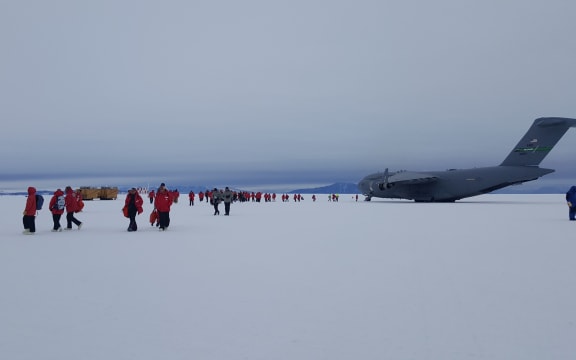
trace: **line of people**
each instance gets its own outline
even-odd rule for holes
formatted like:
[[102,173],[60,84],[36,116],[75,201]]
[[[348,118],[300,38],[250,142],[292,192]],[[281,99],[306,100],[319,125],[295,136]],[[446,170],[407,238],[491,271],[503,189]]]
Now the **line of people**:
[[[150,221],[151,225],[156,225],[160,231],[164,231],[170,226],[170,212],[172,204],[176,202],[179,194],[177,191],[171,191],[166,188],[165,183],[161,183],[160,187],[156,191],[152,190],[149,194],[150,203],[154,203],[154,209],[150,217]],[[124,208],[125,216],[131,220],[127,231],[137,231],[137,225],[135,220],[136,215],[143,212],[142,204],[143,200],[136,188],[132,188],[127,195]],[[210,193],[210,201],[214,208],[214,215],[220,215],[219,204],[223,202],[225,209],[225,216],[229,216],[231,205],[234,199],[234,193],[227,187],[223,190],[219,190],[215,187]],[[193,193],[189,194],[190,206],[192,206],[194,197]]]
[[[63,228],[60,223],[62,216],[66,210],[66,230],[72,230],[72,224],[76,225],[79,231],[82,227],[83,223],[74,216],[83,209],[83,204],[81,193],[67,186],[64,193],[60,188],[55,191],[49,203],[49,209],[52,214],[53,224],[52,232],[61,232]],[[166,188],[165,183],[161,183],[157,192],[151,191],[150,199],[153,199],[154,209],[151,215],[151,224],[156,224],[160,231],[164,231],[170,226],[170,209],[177,196]],[[36,233],[35,218],[42,205],[39,201],[35,187],[27,187],[28,194],[23,215],[23,223],[24,229],[23,234],[32,235]],[[125,217],[129,218],[129,225],[127,231],[132,232],[137,230],[136,215],[143,213],[143,200],[136,188],[131,188],[127,194],[123,210]],[[207,193],[210,201],[214,208],[214,215],[220,215],[219,204],[223,202],[225,207],[225,216],[229,216],[231,203],[237,199],[236,193],[227,187],[223,190],[215,188]],[[576,220],[576,186],[572,186],[566,194],[566,199],[569,210],[569,220]],[[338,201],[338,195],[334,194],[329,195],[329,201]],[[288,201],[288,195],[282,195],[282,201]],[[294,201],[300,201],[301,197],[295,194]],[[193,205],[193,192],[190,196],[190,205]],[[315,194],[312,201],[316,201]]]
[[[79,231],[82,227],[83,223],[74,216],[81,211],[84,205],[80,190],[75,191],[68,185],[63,192],[60,188],[55,191],[49,203],[49,209],[52,213],[53,227],[51,231],[58,232],[63,230],[60,222],[62,215],[66,212],[66,230],[72,230],[72,224],[76,225]],[[151,225],[156,224],[160,231],[164,231],[170,226],[170,212],[172,204],[177,202],[179,194],[177,190],[171,191],[166,188],[165,183],[161,183],[157,191],[151,190],[148,196],[154,207],[151,217]],[[225,216],[229,216],[231,205],[234,201],[240,201],[240,197],[258,202],[262,196],[262,193],[235,192],[226,186],[224,190],[215,188],[211,191],[201,192],[198,195],[201,202],[206,198],[214,208],[214,215],[220,215],[219,204],[224,203]],[[136,216],[143,213],[143,199],[137,189],[133,187],[127,193],[123,209],[124,216],[129,219],[128,232],[137,231]],[[38,210],[36,200],[36,191],[35,187],[29,187],[27,200],[23,216],[24,234],[34,234],[36,230],[35,223],[35,218]],[[266,202],[275,200],[276,194],[263,194]],[[191,191],[189,195],[189,205],[193,206],[195,194]],[[294,201],[300,201],[304,198],[299,194],[294,194]],[[329,196],[329,201],[338,201],[338,196],[334,194]],[[283,202],[289,201],[289,195],[283,193],[282,198]],[[573,220],[573,215],[571,206],[571,220]],[[311,199],[317,200],[314,194]],[[571,202],[576,204],[576,198]]]

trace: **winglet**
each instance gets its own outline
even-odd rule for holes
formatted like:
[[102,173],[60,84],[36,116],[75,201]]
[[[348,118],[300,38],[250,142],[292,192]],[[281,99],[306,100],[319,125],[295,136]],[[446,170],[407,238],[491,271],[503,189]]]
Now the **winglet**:
[[545,118],[537,118],[524,136],[500,165],[501,166],[538,166],[540,163],[562,137],[570,127],[576,127],[576,119],[555,117],[549,117]]

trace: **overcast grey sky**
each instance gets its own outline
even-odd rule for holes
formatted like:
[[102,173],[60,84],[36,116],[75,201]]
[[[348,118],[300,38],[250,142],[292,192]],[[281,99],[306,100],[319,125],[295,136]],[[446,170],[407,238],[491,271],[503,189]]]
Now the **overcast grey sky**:
[[[240,184],[245,183],[358,181],[364,174],[384,169],[434,170],[455,167],[498,165],[538,116],[576,117],[576,29],[574,1],[366,1],[309,0],[275,1],[50,1],[32,0],[28,1],[4,1],[0,7],[0,116],[2,120],[0,148],[3,179],[95,176],[143,178],[150,181],[182,178],[198,184],[222,179],[221,183]],[[556,168],[558,176],[572,172],[576,133],[571,129],[541,166]]]

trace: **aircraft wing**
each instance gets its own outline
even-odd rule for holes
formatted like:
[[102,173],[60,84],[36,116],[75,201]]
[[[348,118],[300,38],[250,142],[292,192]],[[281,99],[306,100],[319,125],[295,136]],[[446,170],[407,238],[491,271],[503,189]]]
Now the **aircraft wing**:
[[393,184],[422,184],[434,182],[438,179],[437,176],[429,174],[416,172],[399,172],[389,177],[388,183]]

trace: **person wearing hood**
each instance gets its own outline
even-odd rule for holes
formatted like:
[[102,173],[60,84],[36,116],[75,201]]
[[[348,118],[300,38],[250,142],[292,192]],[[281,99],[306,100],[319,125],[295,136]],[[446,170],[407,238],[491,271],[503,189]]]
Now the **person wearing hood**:
[[75,193],[71,187],[67,186],[65,189],[66,196],[65,197],[65,206],[67,214],[66,218],[67,222],[67,226],[65,230],[72,230],[72,223],[78,226],[78,230],[80,230],[82,226],[82,222],[75,218],[74,213],[79,211],[79,207],[77,198]]
[[567,204],[569,208],[569,220],[573,221],[576,220],[576,186],[572,186],[566,194],[566,198]]
[[57,189],[54,193],[50,201],[49,206],[50,212],[51,210],[54,225],[53,226],[52,232],[59,232],[63,230],[60,224],[60,220],[65,208],[65,202],[64,193],[61,189]]
[[156,194],[154,204],[155,209],[158,211],[158,218],[159,230],[164,231],[167,229],[170,224],[170,209],[173,202],[173,199],[170,192],[169,192],[164,183],[162,183]]
[[136,188],[131,188],[128,193],[125,200],[125,204],[130,222],[129,226],[127,230],[129,232],[137,231],[136,215],[143,213],[143,200]]
[[35,232],[35,218],[37,209],[36,208],[36,189],[33,187],[28,187],[28,195],[25,207],[23,214],[23,223],[24,229],[23,234],[28,235],[33,235]]

